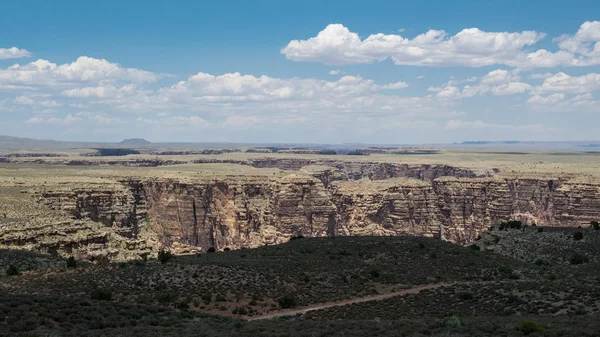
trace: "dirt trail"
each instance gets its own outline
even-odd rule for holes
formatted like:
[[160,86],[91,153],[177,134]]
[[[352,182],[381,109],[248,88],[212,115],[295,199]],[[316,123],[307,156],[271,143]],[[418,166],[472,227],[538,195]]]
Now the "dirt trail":
[[289,309],[254,317],[248,318],[249,321],[269,319],[286,316],[294,316],[298,314],[303,314],[312,311],[351,304],[358,303],[381,300],[397,296],[418,293],[423,290],[439,288],[440,287],[453,285],[455,283],[441,283],[437,284],[434,284],[419,286],[390,293],[357,298],[342,301],[317,304],[298,309]]

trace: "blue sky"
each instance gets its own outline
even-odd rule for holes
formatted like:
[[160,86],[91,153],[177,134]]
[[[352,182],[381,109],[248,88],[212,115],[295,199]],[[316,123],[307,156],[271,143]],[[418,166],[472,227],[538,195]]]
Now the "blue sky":
[[138,136],[154,141],[167,141],[428,143],[473,140],[600,140],[600,16],[600,5],[595,1],[214,1],[146,1],[143,5],[130,1],[21,1],[2,4],[0,15],[0,134],[69,140],[111,141]]

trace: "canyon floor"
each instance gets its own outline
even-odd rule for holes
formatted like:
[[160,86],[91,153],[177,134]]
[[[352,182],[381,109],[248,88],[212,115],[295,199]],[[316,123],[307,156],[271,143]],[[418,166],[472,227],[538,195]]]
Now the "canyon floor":
[[528,333],[549,336],[595,336],[598,329],[600,233],[591,224],[600,219],[600,156],[597,152],[460,149],[373,148],[347,151],[265,148],[183,149],[82,149],[0,149],[0,297],[0,335],[45,336],[64,335],[115,336],[253,335],[266,336],[361,336],[368,334],[396,336],[520,336]]

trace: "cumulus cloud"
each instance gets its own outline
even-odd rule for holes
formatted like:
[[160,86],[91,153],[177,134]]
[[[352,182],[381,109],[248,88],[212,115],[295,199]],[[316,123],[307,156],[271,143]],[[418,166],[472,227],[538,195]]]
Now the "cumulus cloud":
[[545,34],[532,31],[527,31],[511,33],[507,32],[485,32],[475,28],[465,29],[450,37],[444,30],[430,30],[411,39],[394,34],[387,35],[382,33],[371,35],[362,40],[357,33],[352,32],[346,27],[340,24],[330,24],[315,37],[304,40],[292,40],[281,51],[287,58],[296,61],[321,62],[327,64],[347,64],[370,63],[391,58],[395,64],[404,65],[427,66],[461,66],[478,67],[500,63],[512,57],[526,46],[533,45],[543,38]]
[[217,104],[227,104],[231,107],[259,103],[265,103],[265,107],[277,109],[286,108],[302,108],[323,109],[343,111],[360,109],[368,105],[376,109],[382,105],[391,103],[395,96],[377,95],[378,91],[385,90],[402,89],[409,85],[403,81],[378,86],[373,80],[365,79],[359,76],[344,76],[337,80],[333,81],[294,78],[286,79],[263,76],[258,77],[236,73],[230,73],[216,76],[204,73],[199,73],[170,87],[158,91],[159,100],[166,101],[176,104],[198,104],[202,103],[206,106]]
[[16,64],[5,69],[0,69],[0,84],[51,85],[67,84],[72,83],[110,81],[127,81],[140,83],[149,82],[153,82],[164,76],[164,75],[133,68],[125,68],[115,63],[112,63],[106,60],[83,56],[71,63],[58,65],[49,61],[41,59],[24,65]]
[[481,80],[481,84],[496,84],[509,82],[516,81],[520,80],[519,72],[521,71],[517,70],[510,71],[502,69],[496,69],[498,70],[491,71],[484,76]]
[[338,69],[334,70],[329,71],[329,75],[338,75],[340,72],[340,70]]
[[559,72],[545,79],[541,85],[535,89],[542,92],[558,92],[581,93],[590,92],[600,90],[600,74],[596,73],[591,73],[580,76],[571,76],[562,72]]
[[389,58],[397,65],[428,66],[454,66],[479,67],[500,64],[516,67],[528,68],[566,66],[587,66],[600,64],[600,21],[584,22],[575,35],[564,35],[554,40],[559,50],[555,52],[542,49],[531,52],[527,50],[545,37],[544,33],[533,31],[511,32],[486,32],[476,28],[467,28],[453,35],[441,30],[430,30],[411,39],[395,34],[373,34],[363,39],[342,24],[330,24],[315,36],[304,40],[291,40],[281,51],[289,60],[307,62],[318,62],[331,65],[360,64],[382,61]]
[[540,104],[545,105],[552,104],[556,104],[564,100],[565,96],[565,95],[561,93],[562,94],[554,94],[547,96],[534,95],[527,100],[527,103],[532,104]]
[[0,60],[7,59],[14,59],[18,58],[29,57],[31,56],[30,52],[24,49],[20,49],[15,47],[10,47],[12,48],[0,48]]
[[522,82],[510,82],[508,83],[501,84],[492,88],[491,91],[493,95],[503,96],[523,93],[529,90],[533,87],[529,84]]

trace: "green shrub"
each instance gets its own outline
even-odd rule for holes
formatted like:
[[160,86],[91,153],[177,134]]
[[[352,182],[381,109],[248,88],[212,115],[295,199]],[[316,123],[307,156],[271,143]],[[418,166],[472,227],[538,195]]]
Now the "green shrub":
[[174,293],[170,292],[161,292],[163,293],[159,293],[156,297],[157,302],[164,305],[164,304],[168,304],[174,302],[177,298],[177,297]]
[[583,233],[579,231],[578,231],[573,234],[573,239],[576,241],[582,240],[583,238]]
[[173,258],[173,254],[169,251],[166,251],[162,249],[158,252],[157,257],[157,258],[162,264],[166,263],[172,259]]
[[9,276],[15,276],[20,275],[20,272],[16,266],[12,265],[10,265],[7,269],[6,271],[6,275]]
[[279,305],[282,309],[293,308],[297,306],[297,301],[294,295],[292,294],[287,294],[278,298],[278,303]]
[[66,264],[67,268],[73,269],[76,268],[77,264],[75,258],[72,256],[67,259]]
[[521,229],[523,226],[522,222],[517,220],[512,220],[500,224],[499,226],[499,230],[517,229]]
[[379,278],[381,275],[381,273],[379,269],[374,268],[369,271],[369,273],[371,278],[374,279]]
[[530,320],[525,320],[521,321],[518,327],[518,330],[522,332],[524,335],[528,335],[532,333],[543,333],[544,331],[543,327],[538,323],[534,321]]
[[591,227],[595,230],[600,230],[600,223],[597,221],[591,221]]
[[455,328],[460,328],[464,326],[464,324],[463,319],[456,315],[451,315],[453,316],[445,317],[443,321],[443,325],[446,327]]
[[212,253],[216,252],[216,251],[215,247],[210,247],[207,249],[207,253]]
[[420,249],[424,249],[425,247],[424,243],[419,243],[418,246]]
[[476,244],[473,244],[468,247],[472,250],[478,251],[482,249]]
[[589,261],[588,257],[582,254],[576,253],[578,254],[573,255],[571,259],[570,258],[570,263],[574,265],[577,265],[589,262]]
[[542,227],[540,227],[537,229],[539,233],[540,233],[544,232],[544,228]]
[[243,315],[247,315],[248,313],[247,309],[243,307],[237,307],[233,309],[232,313],[234,314]]
[[461,292],[456,295],[462,300],[470,300],[474,298],[474,297],[473,293],[469,292]]
[[210,293],[206,293],[201,296],[202,300],[206,303],[210,303],[212,300],[212,294]]
[[110,301],[112,298],[112,291],[108,289],[105,289],[96,287],[92,290],[90,294],[90,298],[93,300],[97,300]]
[[182,301],[181,301],[177,304],[177,308],[181,310],[188,310],[189,308],[189,302],[186,300]]
[[303,239],[306,238],[301,234],[300,234],[290,237],[289,241],[291,241]]

